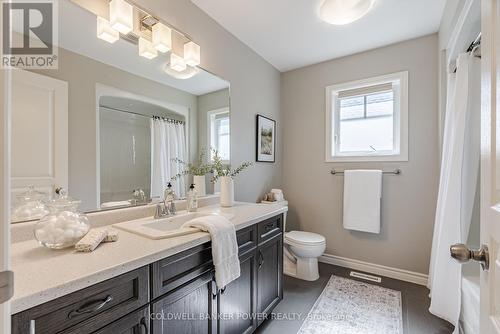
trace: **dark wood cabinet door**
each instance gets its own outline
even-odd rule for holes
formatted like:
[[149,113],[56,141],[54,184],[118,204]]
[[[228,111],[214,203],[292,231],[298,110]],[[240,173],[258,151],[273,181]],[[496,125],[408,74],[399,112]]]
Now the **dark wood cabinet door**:
[[[257,252],[257,280],[258,284],[257,289],[257,310],[260,315],[269,315],[274,308],[281,300],[283,296],[283,289],[282,284],[283,276],[283,272],[282,268],[283,264],[283,247],[282,234],[278,234],[260,245]],[[258,326],[265,320],[265,316],[258,316]]]
[[217,293],[215,284],[213,280],[214,274],[213,270],[201,275],[197,278],[176,289],[171,291],[152,304],[152,310],[151,321],[152,333],[157,334],[177,334],[181,333],[200,334],[215,334],[217,329],[217,320],[212,316],[216,315]]
[[229,284],[224,289],[220,291],[218,302],[219,322],[219,334],[246,334],[251,333],[255,330],[257,323],[255,318],[257,294],[257,277],[256,269],[257,253],[255,248],[240,257],[241,276],[237,279]]
[[[132,313],[122,318],[92,334],[150,334],[149,327],[149,307],[147,307]],[[75,334],[79,333],[78,331],[74,331]]]

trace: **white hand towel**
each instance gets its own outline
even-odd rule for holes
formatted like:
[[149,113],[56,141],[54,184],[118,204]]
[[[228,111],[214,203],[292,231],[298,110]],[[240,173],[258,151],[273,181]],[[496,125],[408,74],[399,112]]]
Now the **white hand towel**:
[[238,247],[235,227],[227,218],[217,215],[210,215],[193,219],[184,224],[183,227],[194,227],[210,233],[212,244],[212,255],[215,268],[215,277],[217,286],[221,289],[240,276],[240,264],[238,256]]
[[347,229],[375,233],[380,233],[381,202],[382,192],[382,171],[378,170],[346,170],[344,173],[344,213],[343,226]]

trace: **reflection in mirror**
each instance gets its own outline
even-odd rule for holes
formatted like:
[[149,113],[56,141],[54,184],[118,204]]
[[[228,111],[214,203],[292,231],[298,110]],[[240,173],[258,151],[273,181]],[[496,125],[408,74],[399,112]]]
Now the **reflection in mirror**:
[[[143,204],[164,197],[164,189],[170,181],[178,197],[184,197],[193,179],[192,174],[173,180],[173,175],[183,172],[183,166],[172,159],[177,158],[189,163],[196,163],[200,151],[210,147],[217,148],[226,161],[230,162],[230,126],[229,83],[197,66],[188,66],[186,71],[172,73],[170,54],[174,52],[189,59],[185,52],[186,36],[175,37],[172,29],[172,50],[149,60],[140,55],[135,41],[123,35],[113,45],[96,37],[96,13],[79,5],[98,3],[98,1],[59,1],[59,64],[57,69],[14,70],[11,99],[12,105],[12,163],[13,221],[36,220],[46,213],[44,202],[53,197],[56,188],[65,188],[72,198],[82,200],[81,211],[91,211]],[[210,176],[205,176],[205,182],[210,190],[209,184]]]

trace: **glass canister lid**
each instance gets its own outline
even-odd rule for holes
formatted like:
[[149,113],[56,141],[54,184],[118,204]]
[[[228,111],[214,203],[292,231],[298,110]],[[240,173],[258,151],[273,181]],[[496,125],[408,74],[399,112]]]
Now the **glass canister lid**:
[[46,199],[47,198],[47,194],[43,192],[36,190],[34,186],[33,185],[29,185],[27,190],[17,195],[16,198],[18,202],[23,203],[35,201],[42,201]]
[[81,202],[80,200],[76,200],[70,197],[67,192],[64,188],[57,188],[55,192],[56,192],[56,196],[54,199],[50,200],[45,203],[48,208],[54,211],[67,210],[72,211],[76,210]]
[[15,200],[11,216],[11,220],[15,222],[39,219],[48,213],[48,211],[44,203],[48,196],[46,193],[37,191],[33,185],[29,186],[27,191],[21,193],[16,196],[16,202]]

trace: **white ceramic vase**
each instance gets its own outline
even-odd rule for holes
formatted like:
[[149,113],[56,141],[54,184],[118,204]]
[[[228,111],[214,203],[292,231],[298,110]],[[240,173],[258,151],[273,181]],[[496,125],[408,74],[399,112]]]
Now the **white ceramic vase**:
[[197,192],[198,196],[206,196],[206,180],[205,175],[200,176],[198,175],[194,175],[193,180],[194,185],[195,183],[195,188]]
[[227,176],[222,176],[224,177],[220,177],[220,203],[221,207],[232,207],[234,204],[234,181],[231,177]]

